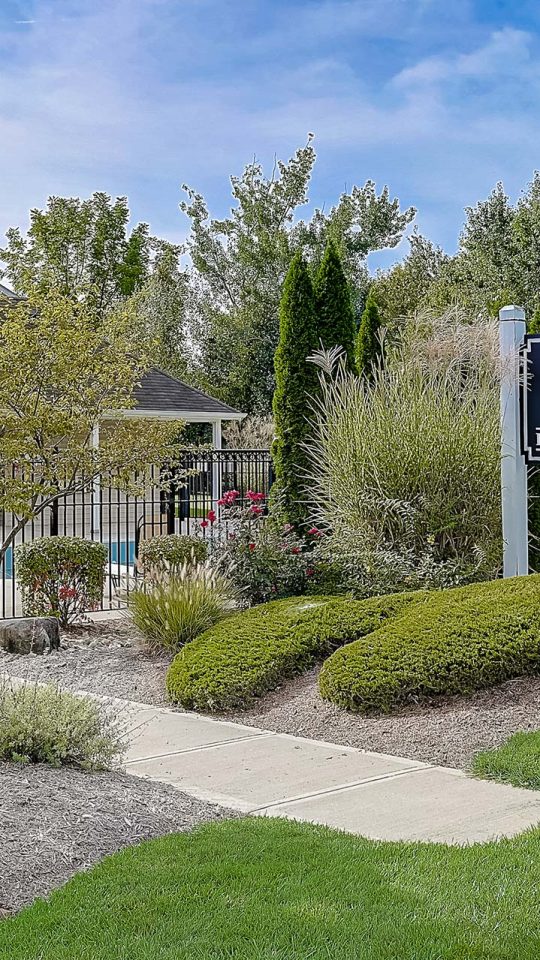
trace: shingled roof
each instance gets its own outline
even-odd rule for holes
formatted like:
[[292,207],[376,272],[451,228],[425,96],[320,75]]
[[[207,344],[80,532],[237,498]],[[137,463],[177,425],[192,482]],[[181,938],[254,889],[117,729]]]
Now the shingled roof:
[[242,419],[244,415],[235,409],[157,368],[153,368],[142,377],[140,385],[136,387],[134,393],[137,412],[150,412],[154,414],[176,414],[185,419],[194,419],[201,420],[205,415],[210,420],[221,419],[225,420]]

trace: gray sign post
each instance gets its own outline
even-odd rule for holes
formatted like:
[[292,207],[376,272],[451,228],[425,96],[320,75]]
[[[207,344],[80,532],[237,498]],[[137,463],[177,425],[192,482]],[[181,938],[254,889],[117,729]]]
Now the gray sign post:
[[512,305],[503,307],[499,312],[500,329],[501,385],[500,395],[502,439],[501,463],[502,507],[502,523],[504,547],[503,560],[503,577],[509,577],[528,574],[527,466],[522,451],[522,436],[520,406],[520,377],[522,368],[520,354],[526,334],[525,313],[521,307]]

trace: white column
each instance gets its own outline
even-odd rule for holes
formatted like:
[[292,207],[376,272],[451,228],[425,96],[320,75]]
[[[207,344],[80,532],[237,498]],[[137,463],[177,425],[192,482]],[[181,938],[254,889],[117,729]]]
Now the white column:
[[[214,461],[212,468],[212,479],[213,505],[214,509],[217,509],[217,500],[221,498],[222,492],[222,466],[220,462]],[[221,420],[213,421],[212,426],[213,450],[222,450],[222,429]]]
[[[99,541],[101,538],[101,493],[100,476],[94,478],[92,487],[93,497],[91,528],[91,539]],[[99,447],[99,424],[95,424],[92,430],[90,443],[92,448],[96,451]]]
[[501,460],[502,512],[502,528],[504,545],[503,562],[503,574],[505,578],[528,573],[527,467],[521,451],[520,395],[520,373],[519,350],[523,342],[526,330],[524,309],[511,305],[502,308],[499,312],[500,329],[501,385],[500,396],[502,441]]

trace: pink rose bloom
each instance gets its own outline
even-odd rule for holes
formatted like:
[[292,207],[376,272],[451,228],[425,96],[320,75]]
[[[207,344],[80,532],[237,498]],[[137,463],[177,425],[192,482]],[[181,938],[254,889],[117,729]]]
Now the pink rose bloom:
[[250,551],[254,551],[256,549],[256,545],[254,542],[250,542],[248,545]]
[[320,537],[318,536],[322,536],[322,531],[320,531],[315,525],[308,530],[308,535]]
[[249,509],[249,513],[254,516],[260,516],[263,512],[263,508],[259,506],[255,505],[254,505]]
[[200,524],[201,528],[207,528],[209,525],[209,521],[207,520],[202,520]]
[[207,518],[210,523],[214,523],[217,519],[217,515],[215,511],[213,510],[209,510],[207,514]]

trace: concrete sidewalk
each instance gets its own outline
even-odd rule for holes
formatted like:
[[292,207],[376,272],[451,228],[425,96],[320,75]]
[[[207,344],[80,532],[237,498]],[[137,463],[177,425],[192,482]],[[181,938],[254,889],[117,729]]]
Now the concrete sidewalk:
[[167,783],[199,798],[220,803],[243,812],[310,821],[376,839],[393,840],[424,840],[453,843],[482,841],[518,833],[540,822],[540,794],[504,785],[471,779],[458,770],[254,728],[132,702],[113,701],[128,731],[129,748],[124,769],[130,774]]

